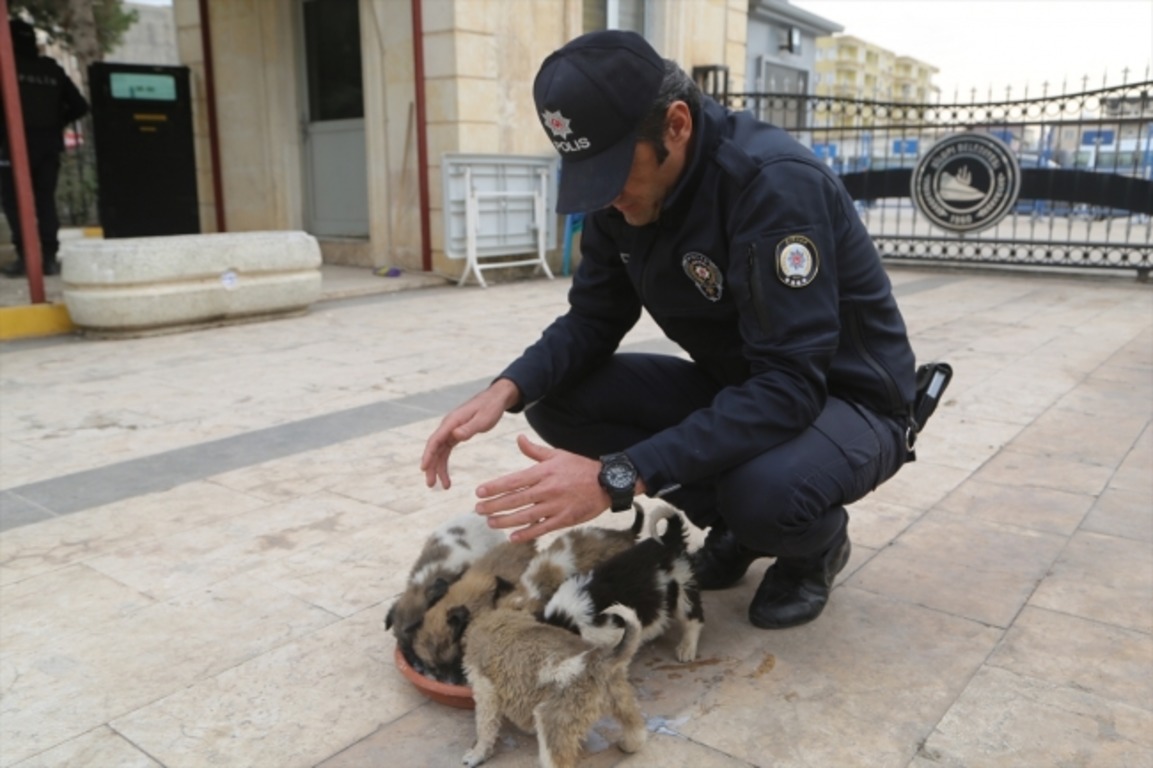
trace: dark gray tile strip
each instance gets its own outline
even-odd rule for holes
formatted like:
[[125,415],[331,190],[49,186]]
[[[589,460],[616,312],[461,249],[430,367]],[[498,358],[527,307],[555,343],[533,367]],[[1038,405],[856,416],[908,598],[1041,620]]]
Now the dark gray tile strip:
[[[490,379],[478,379],[400,398],[339,411],[80,472],[0,490],[0,531],[151,493],[162,492],[182,484],[225,472],[328,446],[441,415],[488,385]],[[896,286],[898,296],[930,290],[965,278],[957,275],[931,276]],[[637,352],[676,353],[677,347],[665,339],[629,344],[621,349]],[[359,297],[347,303],[357,304],[377,297]]]
[[165,491],[182,484],[224,472],[281,458],[439,416],[486,385],[488,380],[478,380],[392,400],[357,407],[105,466],[6,489],[0,492],[0,531],[43,519],[45,513],[63,515],[150,493]]

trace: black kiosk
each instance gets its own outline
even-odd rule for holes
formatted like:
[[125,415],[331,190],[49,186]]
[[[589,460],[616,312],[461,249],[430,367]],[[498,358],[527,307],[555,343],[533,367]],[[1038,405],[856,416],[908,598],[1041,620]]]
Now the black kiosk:
[[181,66],[160,66],[97,62],[88,67],[97,167],[99,215],[105,238],[116,238],[199,233],[199,221],[189,68]]

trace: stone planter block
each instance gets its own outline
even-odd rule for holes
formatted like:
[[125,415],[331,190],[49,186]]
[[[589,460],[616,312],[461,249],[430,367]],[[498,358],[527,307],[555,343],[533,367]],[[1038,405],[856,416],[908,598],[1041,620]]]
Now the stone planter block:
[[71,240],[62,244],[61,255],[64,303],[78,331],[101,335],[143,335],[301,313],[321,297],[321,253],[316,239],[307,233],[295,231],[273,231],[94,240]]

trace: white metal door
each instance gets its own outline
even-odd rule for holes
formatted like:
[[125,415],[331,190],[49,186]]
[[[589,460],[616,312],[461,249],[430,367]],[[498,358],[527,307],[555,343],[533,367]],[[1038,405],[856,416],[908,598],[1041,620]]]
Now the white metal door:
[[302,47],[306,113],[303,117],[305,178],[307,187],[306,227],[312,234],[323,236],[366,237],[368,233],[367,176],[358,0],[302,0]]

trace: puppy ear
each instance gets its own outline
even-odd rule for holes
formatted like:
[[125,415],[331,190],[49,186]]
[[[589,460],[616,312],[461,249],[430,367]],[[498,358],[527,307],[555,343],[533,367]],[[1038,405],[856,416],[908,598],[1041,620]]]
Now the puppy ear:
[[449,610],[446,617],[448,625],[452,631],[454,642],[459,643],[467,627],[470,620],[470,612],[468,608],[464,606],[458,606]]
[[425,597],[428,607],[432,606],[442,598],[447,593],[449,586],[448,580],[443,577],[437,577],[426,589]]
[[395,602],[390,608],[386,615],[385,619],[384,624],[386,631],[391,629],[395,619],[396,606]]
[[502,597],[510,593],[515,589],[515,585],[511,582],[499,576],[495,577],[495,586],[493,599],[494,605]]

